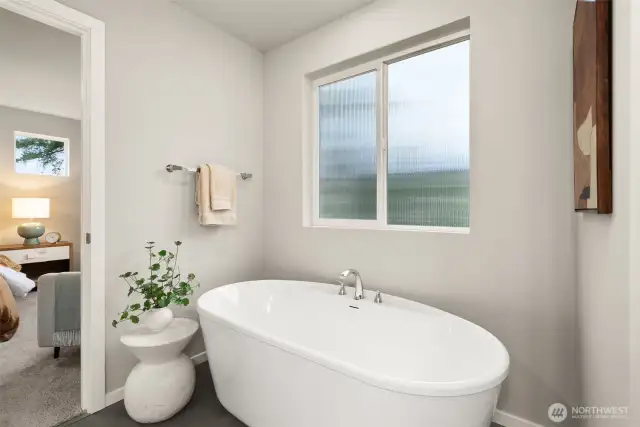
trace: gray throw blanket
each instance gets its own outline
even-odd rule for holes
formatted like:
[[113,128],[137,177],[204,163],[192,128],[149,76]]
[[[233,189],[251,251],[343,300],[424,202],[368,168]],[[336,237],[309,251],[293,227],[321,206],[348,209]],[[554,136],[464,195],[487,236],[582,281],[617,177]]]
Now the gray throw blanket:
[[55,317],[54,335],[53,339],[55,347],[70,346],[80,346],[81,312],[81,284],[77,277],[73,277],[73,273],[59,273],[55,280],[55,303],[54,307],[55,313]]

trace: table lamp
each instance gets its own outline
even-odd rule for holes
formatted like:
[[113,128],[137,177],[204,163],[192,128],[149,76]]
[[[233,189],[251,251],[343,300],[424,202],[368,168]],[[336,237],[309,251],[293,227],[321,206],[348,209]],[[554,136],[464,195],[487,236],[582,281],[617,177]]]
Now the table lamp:
[[31,221],[21,224],[17,229],[18,235],[24,238],[24,245],[36,245],[40,244],[39,238],[44,234],[45,229],[44,224],[32,221],[36,218],[49,218],[50,202],[49,198],[12,198],[12,218],[30,219]]

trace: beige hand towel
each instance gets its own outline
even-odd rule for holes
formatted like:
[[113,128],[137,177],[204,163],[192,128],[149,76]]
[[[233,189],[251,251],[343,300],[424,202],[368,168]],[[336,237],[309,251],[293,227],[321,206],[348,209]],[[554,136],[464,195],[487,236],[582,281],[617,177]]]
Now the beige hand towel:
[[196,183],[196,203],[198,207],[199,220],[201,225],[233,225],[237,223],[236,214],[236,181],[234,172],[222,166],[205,164],[200,166],[197,174]]
[[233,171],[223,166],[217,165],[207,165],[210,173],[210,183],[211,209],[214,211],[218,211],[235,210],[236,186],[236,173]]

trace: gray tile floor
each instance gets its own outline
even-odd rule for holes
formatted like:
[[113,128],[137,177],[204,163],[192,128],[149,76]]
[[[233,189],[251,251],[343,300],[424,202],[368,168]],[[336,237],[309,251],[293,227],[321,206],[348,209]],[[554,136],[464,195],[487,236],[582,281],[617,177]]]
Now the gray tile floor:
[[[196,386],[194,396],[185,409],[171,419],[155,425],[166,427],[199,427],[203,426],[212,427],[247,427],[225,410],[219,402],[215,394],[213,385],[208,366],[205,362],[196,367]],[[129,418],[126,413],[123,402],[119,402],[97,413],[79,420],[71,424],[72,427],[132,427],[140,425]],[[500,427],[494,423],[491,427]]]

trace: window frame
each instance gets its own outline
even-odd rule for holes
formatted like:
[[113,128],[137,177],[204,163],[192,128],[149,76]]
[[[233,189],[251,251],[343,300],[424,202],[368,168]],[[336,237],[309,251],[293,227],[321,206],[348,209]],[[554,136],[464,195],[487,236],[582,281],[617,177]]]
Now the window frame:
[[[15,174],[24,175],[42,176],[46,177],[61,178],[70,176],[70,139],[68,138],[20,131],[14,131],[13,146],[14,150],[13,163],[13,169]],[[64,161],[65,166],[64,173],[57,175],[53,174],[33,173],[17,172],[17,152],[18,150],[16,142],[18,137],[23,137],[43,139],[54,141],[63,142],[64,146]]]
[[[469,234],[471,224],[467,227],[448,227],[388,224],[387,210],[388,206],[387,194],[388,164],[387,154],[388,146],[388,77],[388,66],[394,63],[463,42],[471,40],[470,30],[466,29],[434,40],[383,56],[375,60],[364,63],[309,81],[311,96],[307,98],[311,102],[310,115],[310,134],[308,140],[311,145],[310,149],[303,150],[304,165],[309,165],[308,155],[311,155],[311,164],[305,173],[305,191],[309,194],[302,196],[305,204],[304,209],[303,225],[307,227],[355,229],[388,230],[420,231]],[[319,139],[319,87],[365,74],[370,72],[376,72],[376,142],[377,208],[375,220],[339,219],[321,218],[319,214],[319,170],[320,166]],[[469,160],[471,165],[471,153],[469,153]],[[471,146],[469,134],[469,152]]]

